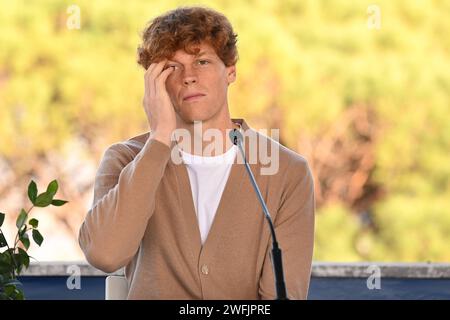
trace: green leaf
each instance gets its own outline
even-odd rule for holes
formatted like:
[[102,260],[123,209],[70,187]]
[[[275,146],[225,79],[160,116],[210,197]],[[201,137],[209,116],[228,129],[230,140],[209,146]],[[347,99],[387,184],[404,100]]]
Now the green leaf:
[[[26,249],[28,250],[30,246],[30,242],[29,237],[27,233],[24,233],[23,235],[19,237],[20,240]],[[19,249],[21,249],[20,247]]]
[[12,267],[10,263],[6,261],[0,261],[0,272],[1,274],[12,273],[11,271]]
[[27,231],[27,227],[25,223],[19,230],[18,233],[19,237],[22,237],[25,232]]
[[54,200],[52,200],[51,204],[55,206],[61,206],[68,202],[68,201],[56,199]]
[[58,189],[58,185],[57,180],[54,180],[50,182],[47,188],[47,189],[46,193],[50,195],[51,195],[52,199],[56,193]]
[[33,206],[36,200],[37,194],[37,188],[36,183],[32,180],[28,186],[28,196],[30,200],[33,204]]
[[0,233],[0,248],[5,247],[7,246],[7,242],[3,234],[4,233]]
[[[9,285],[7,290],[5,286],[5,290],[6,298],[10,300],[24,300],[24,294],[22,289],[15,286]],[[8,289],[11,288],[13,289]]]
[[11,260],[10,257],[10,252],[7,250],[3,251],[5,252],[0,253],[0,263],[3,262],[4,262],[9,264]]
[[18,217],[17,216],[16,225],[19,230],[24,224],[27,219],[28,215],[24,209],[21,209],[21,211]]
[[5,298],[11,300],[24,300],[24,293],[22,287],[23,286],[20,282],[16,281],[13,282],[15,283],[10,283],[5,285],[4,287],[4,291],[0,296],[1,298]]
[[25,267],[27,268],[29,267],[29,263],[30,261],[29,256],[26,251],[21,248],[18,248],[21,262],[22,262]]
[[25,300],[25,298],[23,290],[21,288],[17,288],[16,291],[17,293],[15,299],[18,300]]
[[53,197],[53,195],[46,192],[42,193],[37,197],[34,205],[38,207],[45,207],[51,204]]
[[38,226],[39,221],[37,219],[33,218],[28,221],[28,222],[33,228],[37,228]]
[[4,213],[0,212],[0,227],[1,227],[4,221],[5,215]]
[[15,285],[5,285],[4,289],[4,293],[5,292],[7,296],[11,296],[14,292],[16,288]]
[[17,275],[21,275],[20,274],[22,270],[23,265],[22,258],[20,255],[21,254],[15,253],[17,254],[14,254],[15,263],[16,267],[16,271]]
[[39,231],[35,229],[33,229],[32,232],[32,236],[36,244],[38,244],[40,247],[43,241],[43,238]]

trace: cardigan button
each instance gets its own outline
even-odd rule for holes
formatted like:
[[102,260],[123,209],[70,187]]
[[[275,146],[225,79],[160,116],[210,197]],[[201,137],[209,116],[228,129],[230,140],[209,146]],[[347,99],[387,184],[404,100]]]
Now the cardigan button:
[[201,270],[201,271],[204,275],[208,275],[209,273],[209,269],[207,265],[206,264],[202,265]]

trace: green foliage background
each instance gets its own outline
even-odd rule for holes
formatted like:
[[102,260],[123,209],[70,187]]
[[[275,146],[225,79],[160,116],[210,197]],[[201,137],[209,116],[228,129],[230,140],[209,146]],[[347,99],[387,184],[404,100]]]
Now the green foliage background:
[[[0,156],[12,164],[17,175],[26,175],[47,151],[60,149],[68,139],[75,137],[87,141],[97,159],[108,144],[128,138],[149,129],[141,104],[143,89],[143,70],[136,64],[136,49],[141,31],[150,19],[179,5],[203,4],[223,12],[230,20],[238,34],[239,61],[237,82],[230,89],[229,98],[232,117],[244,117],[254,127],[281,127],[281,142],[293,149],[298,149],[299,136],[320,135],[323,128],[333,123],[349,106],[360,105],[370,106],[377,116],[381,135],[374,146],[376,163],[370,179],[383,187],[384,196],[369,207],[373,227],[366,225],[359,214],[345,202],[328,199],[317,210],[315,259],[338,261],[376,260],[383,261],[450,261],[450,36],[450,1],[377,1],[381,14],[381,30],[367,29],[367,8],[373,1],[318,0],[212,1],[55,1],[0,1]],[[81,29],[69,30],[66,26],[69,6],[74,4],[81,8]]]

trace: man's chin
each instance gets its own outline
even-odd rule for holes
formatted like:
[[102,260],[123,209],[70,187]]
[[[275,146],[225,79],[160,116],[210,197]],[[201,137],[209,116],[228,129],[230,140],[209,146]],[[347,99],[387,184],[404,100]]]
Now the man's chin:
[[209,118],[208,116],[194,115],[182,115],[184,116],[180,116],[181,121],[182,121],[187,124],[193,124],[196,122],[204,122],[208,120]]

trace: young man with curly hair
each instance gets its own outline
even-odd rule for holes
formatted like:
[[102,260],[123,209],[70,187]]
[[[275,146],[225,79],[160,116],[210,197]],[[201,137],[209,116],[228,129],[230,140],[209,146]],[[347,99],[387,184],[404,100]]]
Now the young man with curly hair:
[[[312,260],[315,210],[313,179],[307,162],[303,157],[254,130],[242,119],[231,119],[228,106],[228,86],[235,81],[238,56],[236,45],[237,38],[228,19],[222,14],[206,7],[180,7],[154,19],[143,33],[143,41],[138,50],[138,62],[145,70],[145,90],[143,104],[151,131],[110,146],[103,156],[95,180],[93,204],[80,228],[79,243],[89,263],[106,272],[113,272],[124,266],[129,290],[127,299],[272,299],[276,297],[270,252],[272,245],[269,228],[236,146],[229,143],[228,131],[237,128],[249,136],[258,138],[260,142],[256,147],[269,144],[278,154],[279,161],[276,172],[269,175],[260,174],[262,163],[258,160],[250,165],[273,220],[279,245],[283,251],[284,276],[289,299],[307,299]],[[209,145],[205,135],[209,129],[219,134],[214,137],[222,142],[205,157],[205,152]],[[246,154],[259,154],[254,145],[245,144]],[[187,133],[182,140],[175,132]],[[201,124],[200,132],[195,129]]]

